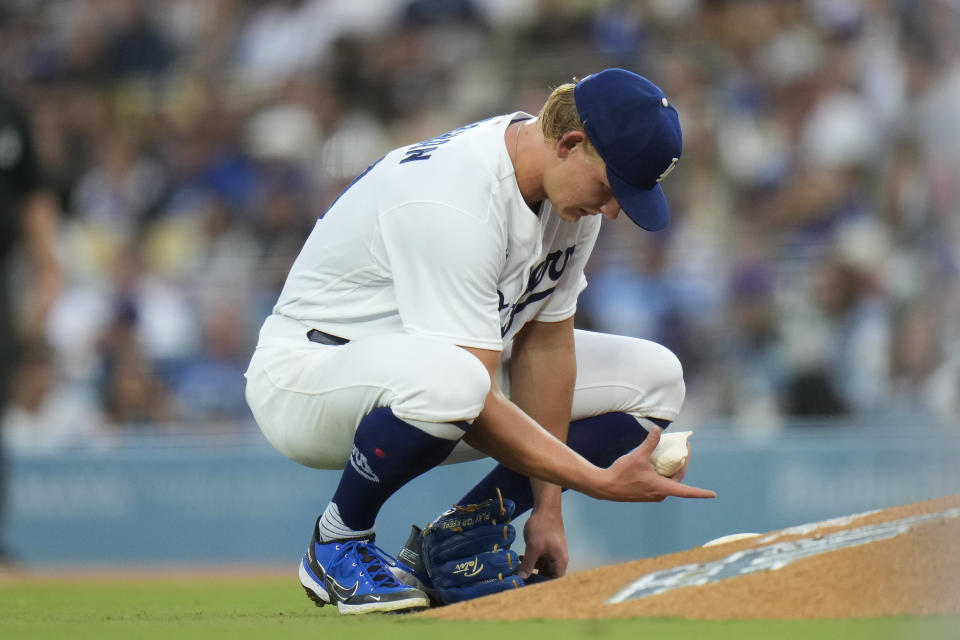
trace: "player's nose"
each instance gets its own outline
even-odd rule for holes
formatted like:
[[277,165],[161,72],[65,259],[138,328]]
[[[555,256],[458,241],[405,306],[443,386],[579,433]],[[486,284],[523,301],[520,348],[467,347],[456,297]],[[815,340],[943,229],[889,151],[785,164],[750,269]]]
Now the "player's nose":
[[617,218],[621,209],[619,203],[615,198],[612,197],[604,203],[600,208],[600,213],[606,218],[612,220]]

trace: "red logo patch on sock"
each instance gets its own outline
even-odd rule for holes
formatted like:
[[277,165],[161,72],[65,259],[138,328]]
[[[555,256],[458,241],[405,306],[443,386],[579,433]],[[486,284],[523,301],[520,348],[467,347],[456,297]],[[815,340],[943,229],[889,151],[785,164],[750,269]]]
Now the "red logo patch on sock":
[[380,448],[376,448],[374,454],[379,458],[383,459],[386,457],[386,453],[381,449]]

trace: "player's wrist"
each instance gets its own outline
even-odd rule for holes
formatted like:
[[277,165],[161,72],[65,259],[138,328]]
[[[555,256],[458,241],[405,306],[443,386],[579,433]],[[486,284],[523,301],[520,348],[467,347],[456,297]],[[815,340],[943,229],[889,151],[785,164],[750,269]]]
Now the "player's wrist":
[[560,485],[535,479],[531,479],[531,484],[533,496],[533,511],[548,510],[560,511],[562,500],[562,488]]
[[576,491],[597,499],[608,499],[611,494],[611,487],[615,487],[614,475],[611,469],[600,468],[588,463],[587,465],[571,473],[570,480],[568,487]]

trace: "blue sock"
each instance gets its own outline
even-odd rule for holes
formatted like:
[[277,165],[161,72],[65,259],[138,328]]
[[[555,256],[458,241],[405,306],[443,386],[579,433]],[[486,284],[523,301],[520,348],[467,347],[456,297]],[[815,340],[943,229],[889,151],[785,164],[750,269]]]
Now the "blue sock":
[[[620,412],[614,412],[571,422],[567,440],[568,446],[598,467],[607,468],[619,457],[640,445],[648,433],[633,416]],[[504,496],[515,501],[517,517],[533,506],[533,497],[529,478],[499,464],[457,503],[459,504],[474,504],[496,497],[496,488],[500,489]],[[664,429],[671,423],[667,420],[646,418]]]
[[349,531],[372,531],[379,511],[388,498],[406,483],[442,462],[451,452],[459,441],[435,437],[396,417],[390,408],[379,408],[367,415],[360,423],[355,436],[353,451],[332,500],[339,515],[339,524]]

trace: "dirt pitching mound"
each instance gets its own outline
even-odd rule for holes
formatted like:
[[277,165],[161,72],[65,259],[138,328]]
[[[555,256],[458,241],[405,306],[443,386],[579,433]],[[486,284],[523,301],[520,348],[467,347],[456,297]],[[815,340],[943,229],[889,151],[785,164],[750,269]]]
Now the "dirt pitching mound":
[[419,616],[453,619],[486,619],[509,620],[536,618],[566,619],[659,616],[711,619],[748,618],[777,618],[786,619],[907,615],[960,614],[960,494],[953,496],[801,526],[723,544],[576,573],[554,581],[423,612]]

